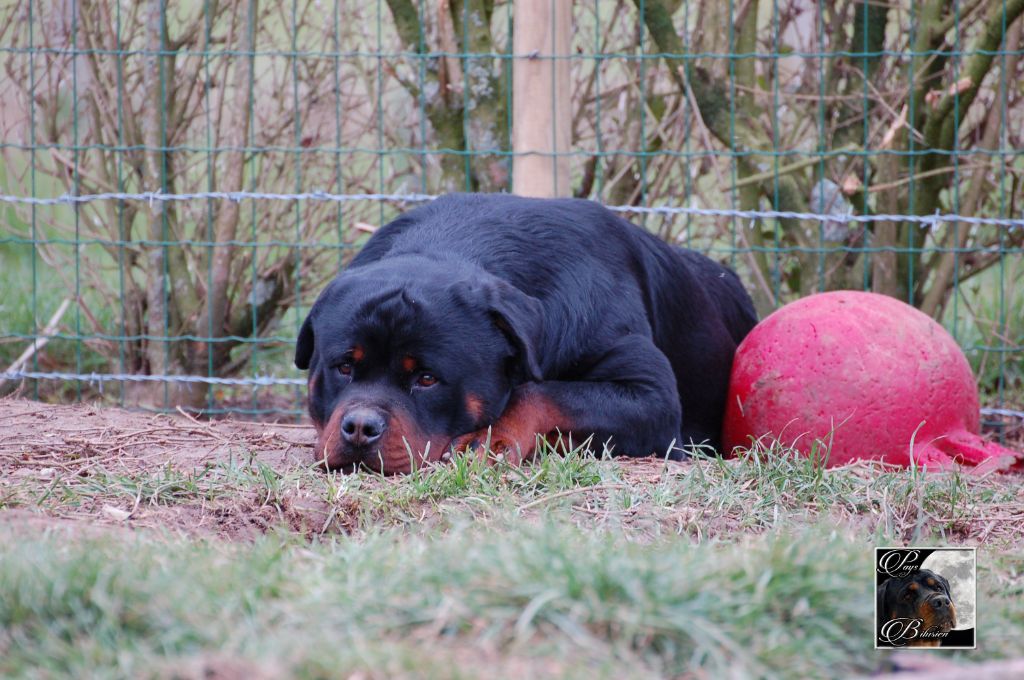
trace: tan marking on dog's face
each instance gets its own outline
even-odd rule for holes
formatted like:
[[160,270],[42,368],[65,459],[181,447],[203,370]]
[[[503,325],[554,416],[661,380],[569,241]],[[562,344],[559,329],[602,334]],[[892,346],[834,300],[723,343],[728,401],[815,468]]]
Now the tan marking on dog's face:
[[315,452],[315,462],[326,462],[328,469],[340,467],[343,463],[340,458],[340,426],[344,413],[344,409],[336,408],[325,426],[316,428],[318,433]]
[[411,373],[416,369],[417,365],[417,361],[411,356],[407,355],[402,358],[401,363],[402,369],[407,373]]
[[550,443],[557,441],[558,432],[567,435],[572,433],[572,422],[558,407],[554,402],[536,390],[528,390],[520,388],[503,414],[489,427],[456,438],[453,443],[455,449],[461,449],[476,441],[479,445],[489,441],[493,453],[503,453],[507,462],[518,464],[531,458],[535,452],[538,434]]
[[[944,632],[947,632],[956,626],[956,610],[952,598],[946,595],[945,590],[937,588],[940,594],[948,602],[947,607],[937,610],[933,600],[934,596],[929,596],[918,608],[918,613],[923,621],[924,631],[934,628]],[[928,576],[924,581],[930,588],[939,586],[938,580]],[[910,586],[916,590],[918,583]]]
[[931,601],[922,603],[918,610],[924,623],[924,629],[927,630],[933,627],[937,627],[941,630],[946,631],[951,630],[956,624],[956,618],[955,607],[950,599],[947,616],[936,611]]
[[400,412],[391,413],[388,429],[382,441],[377,460],[365,461],[369,467],[385,474],[404,474],[420,467],[426,463],[439,461],[448,444],[448,438],[429,434],[423,431],[409,414]]
[[479,423],[482,419],[483,415],[483,402],[478,396],[468,392],[465,397],[465,407],[466,411],[471,417],[475,423]]
[[327,469],[337,469],[361,463],[374,470],[386,474],[401,474],[410,472],[426,463],[439,461],[449,445],[449,437],[433,435],[424,432],[407,412],[393,409],[388,412],[388,427],[375,456],[371,455],[363,460],[348,460],[340,428],[343,417],[350,405],[342,404],[333,411],[326,426],[319,428],[315,453],[315,462],[326,462]]

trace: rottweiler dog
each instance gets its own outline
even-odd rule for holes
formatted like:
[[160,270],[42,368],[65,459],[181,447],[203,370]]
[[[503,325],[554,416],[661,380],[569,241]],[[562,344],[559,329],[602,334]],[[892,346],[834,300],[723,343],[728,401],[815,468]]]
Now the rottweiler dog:
[[909,623],[909,627],[900,626],[899,630],[907,632],[906,645],[914,647],[939,647],[942,639],[934,637],[920,637],[921,633],[947,633],[956,626],[956,611],[950,591],[948,579],[928,569],[921,569],[907,576],[890,578],[878,586],[876,594],[878,633],[881,640],[884,625],[897,618],[910,622],[917,620],[918,624]]
[[534,199],[502,194],[452,194],[409,211],[376,231],[350,265],[321,292],[301,327],[294,356],[297,367],[308,370],[308,409],[318,433],[316,457],[330,469],[353,470],[360,466],[386,473],[405,473],[426,461],[446,460],[450,452],[489,444],[490,451],[515,464],[533,455],[538,436],[592,439],[595,448],[607,444],[615,455],[683,457],[682,445],[703,444],[718,448],[728,381],[735,348],[757,321],[752,302],[734,272],[693,251],[673,247],[594,202],[575,199]]

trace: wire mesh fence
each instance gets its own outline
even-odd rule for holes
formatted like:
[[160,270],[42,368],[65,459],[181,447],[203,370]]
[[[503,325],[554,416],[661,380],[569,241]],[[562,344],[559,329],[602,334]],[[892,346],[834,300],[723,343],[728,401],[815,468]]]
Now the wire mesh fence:
[[570,49],[554,56],[514,53],[512,29],[517,2],[494,0],[297,0],[181,3],[68,0],[54,3],[20,0],[0,7],[0,43],[5,75],[0,84],[0,211],[0,392],[20,388],[41,399],[102,399],[122,406],[284,417],[301,413],[304,377],[291,366],[291,346],[304,312],[318,291],[379,227],[404,208],[447,191],[506,191],[515,189],[515,158],[531,152],[513,145],[516,59],[569,65],[569,86],[552,94],[570,102],[569,143],[547,154],[568,161],[568,194],[602,201],[665,239],[709,253],[737,269],[763,314],[803,294],[839,288],[868,289],[902,298],[946,324],[969,355],[992,419],[1010,417],[1024,406],[1024,219],[1021,206],[1024,134],[1024,0],[905,1],[805,0],[587,0],[573,3]]

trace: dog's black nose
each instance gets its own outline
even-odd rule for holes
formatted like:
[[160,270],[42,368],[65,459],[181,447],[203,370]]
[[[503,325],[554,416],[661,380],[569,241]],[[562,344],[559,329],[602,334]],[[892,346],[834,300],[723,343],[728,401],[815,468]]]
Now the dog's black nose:
[[949,599],[943,596],[937,596],[932,599],[932,604],[936,609],[940,609],[947,608],[950,604]]
[[348,411],[343,418],[341,424],[341,434],[346,443],[356,446],[363,446],[372,444],[378,441],[384,433],[387,424],[385,414],[373,408],[357,407]]

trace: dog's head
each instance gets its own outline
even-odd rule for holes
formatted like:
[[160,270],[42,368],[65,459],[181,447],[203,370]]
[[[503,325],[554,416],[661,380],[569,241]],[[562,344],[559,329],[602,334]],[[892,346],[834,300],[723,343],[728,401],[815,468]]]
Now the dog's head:
[[425,461],[439,459],[454,437],[487,426],[502,413],[516,384],[541,378],[536,355],[540,323],[540,303],[520,290],[478,268],[414,256],[392,257],[350,269],[338,276],[320,295],[300,329],[294,363],[309,372],[308,409],[318,432],[317,457],[330,469],[353,470],[361,465],[386,473],[405,473]]
[[922,569],[907,576],[888,579],[877,587],[877,609],[880,624],[895,619],[922,619],[922,630],[930,630],[938,632],[948,632],[956,626],[956,612],[947,579],[931,570]]

